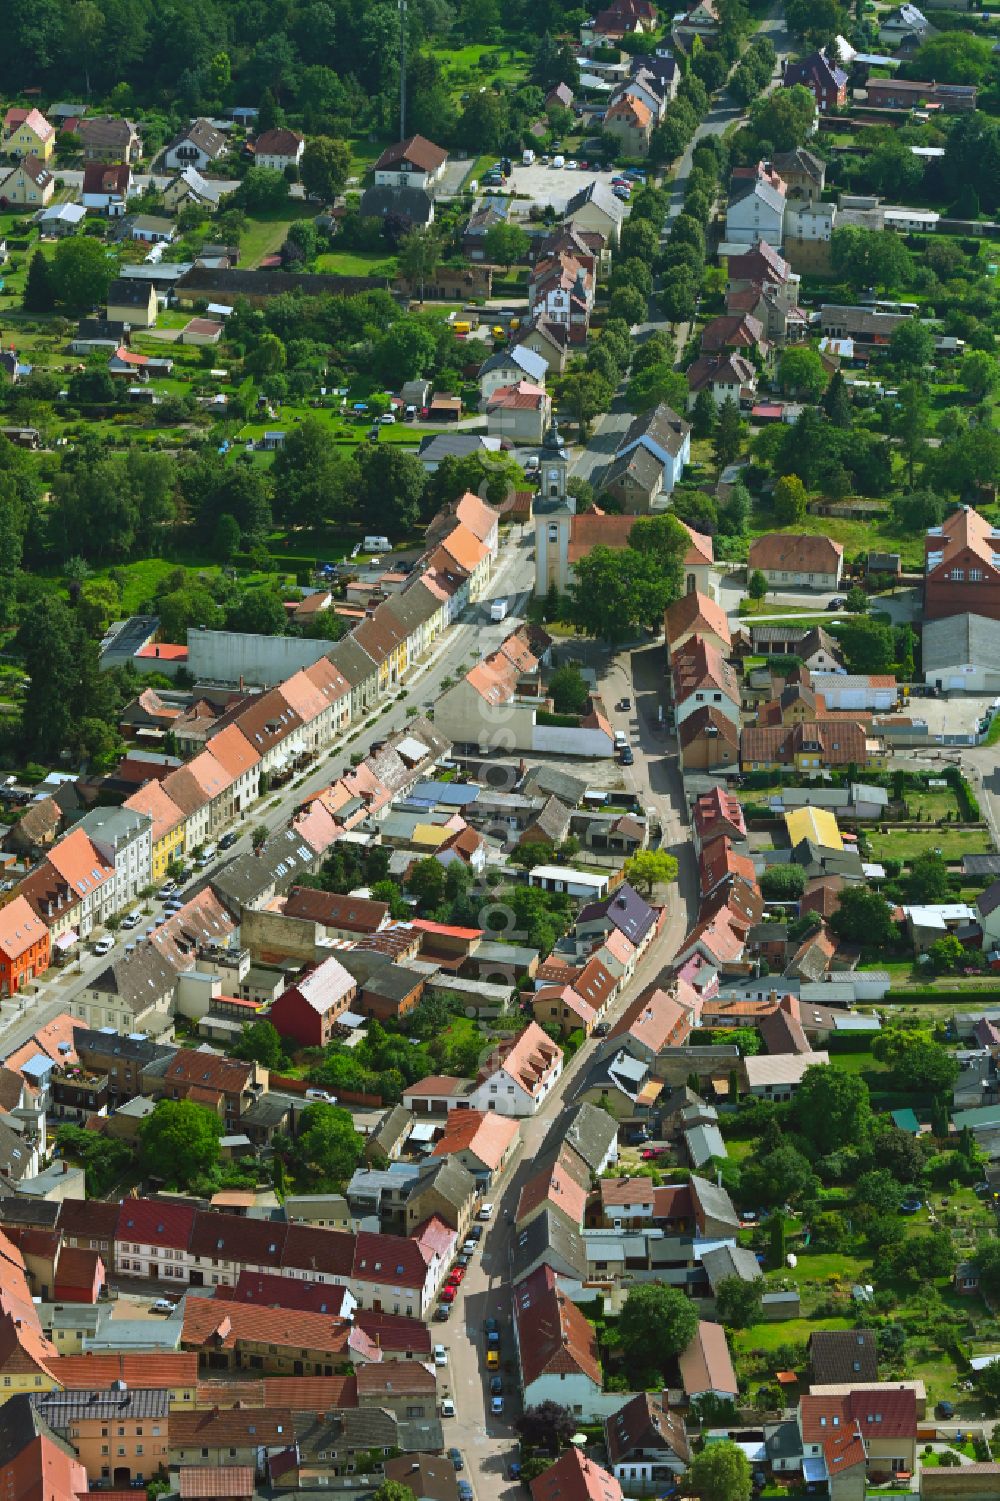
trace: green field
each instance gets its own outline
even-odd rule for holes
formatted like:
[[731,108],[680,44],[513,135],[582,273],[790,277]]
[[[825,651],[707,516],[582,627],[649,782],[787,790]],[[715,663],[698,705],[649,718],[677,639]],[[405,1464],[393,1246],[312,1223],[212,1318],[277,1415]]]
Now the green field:
[[313,216],[313,210],[302,199],[294,202],[290,200],[288,204],[270,213],[248,216],[247,225],[240,239],[240,267],[246,269],[255,269],[264,257],[277,251],[285,239],[289,226],[298,219]]
[[930,826],[925,830],[895,830],[890,828],[887,833],[869,832],[866,837],[872,858],[877,861],[889,858],[911,861],[918,855],[930,851],[939,851],[947,862],[956,862],[965,854],[991,853],[993,846],[988,832],[985,828],[967,829],[953,829],[945,825]]
[[390,280],[396,275],[397,265],[395,257],[387,257],[384,251],[367,251],[336,251],[323,253],[317,256],[315,262],[315,270],[320,273],[350,276],[383,276]]

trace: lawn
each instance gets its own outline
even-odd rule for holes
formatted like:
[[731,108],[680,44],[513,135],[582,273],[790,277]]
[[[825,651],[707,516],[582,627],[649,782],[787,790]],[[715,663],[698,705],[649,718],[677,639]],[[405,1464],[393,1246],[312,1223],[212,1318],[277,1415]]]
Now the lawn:
[[790,533],[803,533],[827,536],[844,546],[845,560],[871,549],[900,552],[904,569],[915,570],[923,565],[923,543],[921,538],[900,533],[891,524],[887,518],[864,522],[807,513],[802,520],[783,528],[774,526],[773,516],[763,511],[755,511],[751,521],[750,536]]
[[395,257],[386,257],[385,251],[351,251],[322,253],[316,257],[315,270],[320,273],[348,276],[383,276],[387,279],[392,279],[396,275],[397,263]]
[[820,1319],[796,1319],[784,1321],[762,1323],[736,1333],[733,1337],[736,1353],[745,1356],[756,1350],[771,1352],[785,1345],[804,1344],[812,1333],[821,1330],[841,1330],[853,1327],[853,1321],[845,1317],[832,1317]]
[[991,853],[993,849],[991,838],[986,828],[966,829],[962,830],[933,825],[924,830],[900,830],[889,827],[885,833],[872,831],[866,835],[871,858],[877,861],[892,858],[907,862],[928,851],[939,851],[947,862],[958,862],[965,854]]
[[247,224],[240,241],[240,266],[246,269],[255,269],[264,257],[277,251],[285,239],[289,225],[302,217],[311,217],[313,210],[302,200],[290,201],[280,209],[248,216]]

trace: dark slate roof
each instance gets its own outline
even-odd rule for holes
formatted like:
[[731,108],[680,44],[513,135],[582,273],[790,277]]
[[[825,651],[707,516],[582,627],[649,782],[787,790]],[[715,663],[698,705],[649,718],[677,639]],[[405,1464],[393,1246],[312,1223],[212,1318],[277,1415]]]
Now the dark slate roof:
[[583,1101],[556,1121],[557,1135],[574,1149],[594,1174],[598,1171],[618,1133],[617,1123],[607,1112]]
[[606,918],[634,944],[640,943],[655,920],[654,909],[626,882],[622,882],[614,891],[600,901],[588,904],[580,912],[578,922],[582,923]]
[[587,1258],[586,1245],[582,1236],[563,1213],[553,1207],[546,1207],[530,1223],[517,1233],[511,1246],[510,1280],[513,1284],[518,1282],[540,1264],[550,1264],[558,1273],[566,1269],[583,1279],[587,1272]]
[[365,191],[360,202],[360,213],[362,217],[375,217],[382,218],[391,213],[406,217],[416,224],[429,224],[433,217],[433,199],[424,189],[414,187],[371,186]]
[[841,1331],[814,1331],[808,1343],[811,1368],[814,1381],[819,1385],[870,1382],[878,1381],[878,1359],[875,1333],[872,1329],[859,1328]]

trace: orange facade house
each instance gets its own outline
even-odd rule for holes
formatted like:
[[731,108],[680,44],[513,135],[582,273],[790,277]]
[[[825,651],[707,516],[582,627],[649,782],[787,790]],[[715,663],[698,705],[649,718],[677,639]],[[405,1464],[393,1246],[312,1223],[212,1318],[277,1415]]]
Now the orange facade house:
[[48,927],[35,912],[24,896],[19,896],[0,910],[0,992],[6,995],[13,995],[24,985],[47,970],[50,962],[50,936]]

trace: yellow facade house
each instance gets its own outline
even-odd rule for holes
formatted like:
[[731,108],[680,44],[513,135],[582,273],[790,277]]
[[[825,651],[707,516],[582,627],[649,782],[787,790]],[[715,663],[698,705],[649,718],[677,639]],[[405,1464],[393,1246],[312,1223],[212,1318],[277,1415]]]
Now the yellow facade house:
[[160,782],[154,779],[148,782],[129,798],[123,805],[131,810],[148,815],[152,818],[152,877],[155,884],[164,879],[171,863],[182,859],[184,854],[185,815],[164,790]]
[[36,107],[29,110],[13,108],[7,112],[4,123],[4,149],[10,156],[22,158],[32,155],[44,163],[50,159],[54,151],[56,132],[54,128]]

